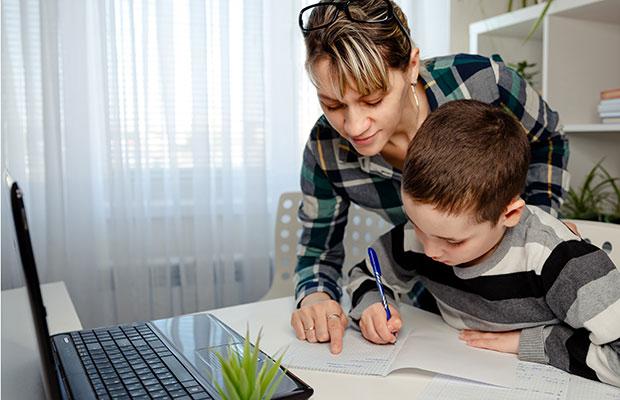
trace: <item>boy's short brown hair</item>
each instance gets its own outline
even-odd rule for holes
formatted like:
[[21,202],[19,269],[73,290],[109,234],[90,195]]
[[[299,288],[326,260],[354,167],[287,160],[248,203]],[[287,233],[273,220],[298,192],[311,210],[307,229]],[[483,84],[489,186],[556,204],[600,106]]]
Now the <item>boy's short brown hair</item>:
[[522,193],[525,185],[530,158],[530,147],[524,128],[513,116],[499,107],[473,100],[456,100],[444,104],[428,116],[409,145],[402,176],[402,190],[413,201],[433,205],[439,210],[451,214],[473,212],[477,223],[488,221],[495,225],[511,200]]

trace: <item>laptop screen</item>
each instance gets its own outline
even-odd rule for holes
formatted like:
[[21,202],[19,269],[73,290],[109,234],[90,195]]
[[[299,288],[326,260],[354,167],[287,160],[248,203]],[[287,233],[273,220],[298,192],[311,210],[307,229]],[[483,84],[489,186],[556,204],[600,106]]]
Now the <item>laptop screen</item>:
[[34,326],[39,352],[44,390],[48,399],[61,399],[60,387],[54,365],[54,361],[46,318],[46,313],[41,294],[29,229],[23,198],[23,194],[17,183],[12,180],[9,174],[5,174],[5,182],[8,188],[14,225],[21,263],[24,274],[30,307],[32,312]]

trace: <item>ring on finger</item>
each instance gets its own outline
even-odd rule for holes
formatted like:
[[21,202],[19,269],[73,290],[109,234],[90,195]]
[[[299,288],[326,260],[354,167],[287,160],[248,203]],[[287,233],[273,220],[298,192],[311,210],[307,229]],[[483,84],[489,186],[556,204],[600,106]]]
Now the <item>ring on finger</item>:
[[327,316],[327,320],[334,318],[336,319],[340,319],[342,315],[341,313],[333,313]]
[[304,331],[311,331],[315,330],[315,328],[313,325],[312,327],[306,328],[304,328]]

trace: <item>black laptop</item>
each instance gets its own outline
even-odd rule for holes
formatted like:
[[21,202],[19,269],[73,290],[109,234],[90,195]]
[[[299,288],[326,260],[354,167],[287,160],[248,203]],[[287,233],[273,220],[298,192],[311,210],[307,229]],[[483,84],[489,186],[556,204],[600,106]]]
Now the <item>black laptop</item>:
[[[180,316],[166,319],[57,334],[50,337],[46,320],[46,311],[42,300],[22,193],[18,185],[6,174],[6,181],[9,188],[17,240],[33,317],[42,367],[43,382],[47,398],[54,399],[220,399],[213,381],[218,381],[223,388],[221,368],[215,353],[226,354],[230,351],[242,352],[243,337],[214,316],[207,313]],[[281,369],[280,373],[285,374],[274,394],[273,399],[308,399],[314,390],[289,371]],[[273,359],[261,352],[260,363],[273,363]]]

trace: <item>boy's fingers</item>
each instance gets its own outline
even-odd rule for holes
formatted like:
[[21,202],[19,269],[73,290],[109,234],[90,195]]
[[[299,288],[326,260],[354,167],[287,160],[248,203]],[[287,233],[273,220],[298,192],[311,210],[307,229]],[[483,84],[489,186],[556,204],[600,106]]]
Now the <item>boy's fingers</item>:
[[368,318],[366,325],[366,328],[367,334],[366,338],[372,342],[378,344],[384,344],[385,342],[378,333],[374,324],[374,322],[372,318]]
[[377,333],[380,337],[383,343],[392,343],[396,341],[396,337],[393,334],[388,327],[388,321],[386,320],[384,315],[375,315],[373,318],[373,322],[375,329]]
[[470,346],[478,348],[482,348],[484,349],[500,351],[500,349],[495,345],[498,344],[494,341],[485,339],[473,339],[471,340],[467,340],[466,343]]
[[464,339],[487,339],[489,340],[497,338],[498,335],[494,332],[485,332],[473,330],[464,330],[460,332],[460,337]]
[[402,327],[402,321],[398,315],[394,315],[387,323],[389,329],[391,333],[395,334],[399,332]]

